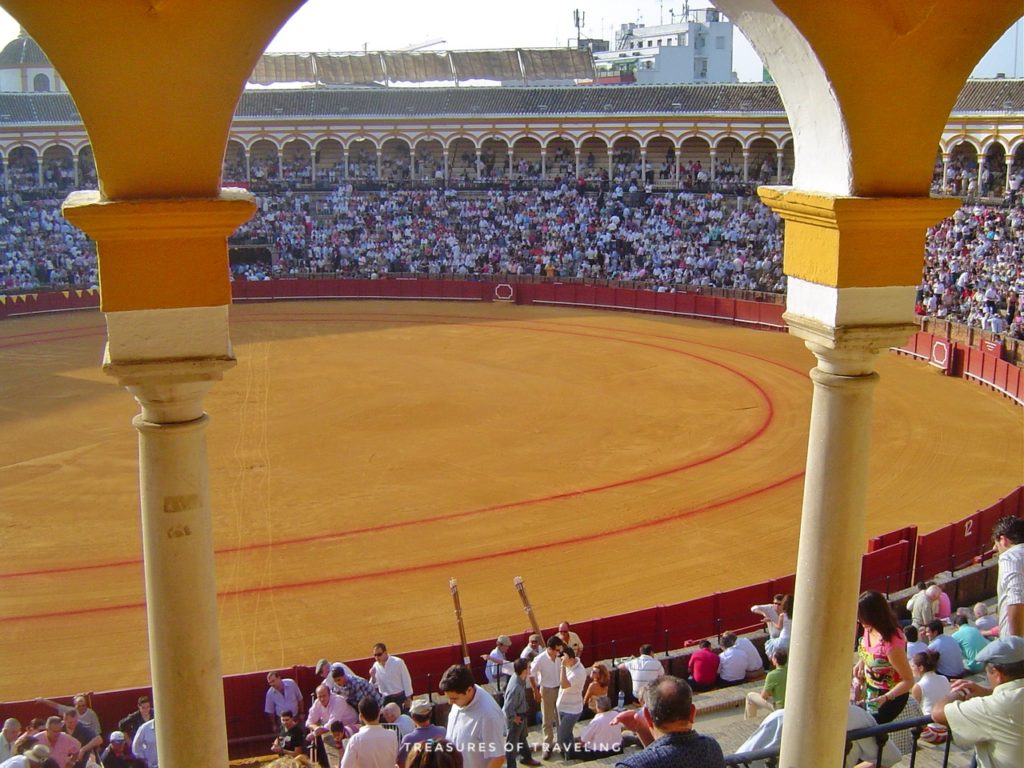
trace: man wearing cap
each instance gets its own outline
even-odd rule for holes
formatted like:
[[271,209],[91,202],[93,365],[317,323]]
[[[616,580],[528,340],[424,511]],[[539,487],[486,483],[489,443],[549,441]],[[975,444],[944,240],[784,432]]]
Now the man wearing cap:
[[21,755],[17,755],[12,757],[0,764],[0,768],[35,768],[43,766],[50,757],[51,753],[48,747],[43,744],[35,744]]
[[528,639],[528,643],[520,653],[520,658],[526,659],[530,662],[539,655],[543,650],[541,634],[531,634]]
[[126,734],[121,731],[115,731],[110,734],[110,744],[103,752],[100,759],[103,768],[143,768],[144,762],[133,756],[129,748]]
[[496,647],[488,654],[480,656],[486,662],[485,673],[488,683],[495,685],[497,690],[501,690],[503,683],[508,680],[508,674],[502,671],[502,667],[507,661],[507,654],[511,646],[511,641],[508,635],[499,635],[496,641]]
[[986,687],[968,680],[954,680],[949,696],[934,705],[931,715],[935,722],[949,727],[955,742],[962,747],[975,746],[978,768],[1020,768],[1024,754],[1024,637],[1010,636],[992,642],[977,655],[976,659],[985,664],[985,672],[991,687]]
[[393,702],[403,709],[410,703],[413,690],[411,676],[405,663],[401,658],[389,654],[384,643],[380,642],[374,645],[373,650],[374,662],[369,672],[369,682],[376,686],[382,697],[381,702],[383,706]]
[[282,678],[276,671],[272,671],[267,674],[267,680],[269,687],[266,693],[264,711],[271,723],[271,730],[277,732],[281,715],[287,710],[294,717],[300,718],[304,711],[302,692],[294,679]]
[[1000,637],[1004,639],[1009,636],[1024,636],[1024,519],[1008,516],[997,521],[993,528],[993,543],[999,555],[998,562],[997,602],[999,619]]
[[48,748],[52,759],[56,762],[59,768],[65,768],[69,766],[73,766],[80,757],[81,743],[71,736],[63,731],[64,721],[60,716],[51,716],[47,718],[44,730],[37,734],[38,741]]
[[0,763],[7,760],[14,754],[14,743],[20,734],[21,730],[21,724],[16,718],[8,718],[3,725],[2,731],[0,731]]
[[432,703],[426,699],[418,699],[411,704],[410,714],[415,726],[414,730],[402,739],[398,754],[397,765],[404,766],[406,758],[413,744],[423,742],[431,739],[438,740],[445,738],[446,732],[444,727],[431,724],[431,716],[433,709]]

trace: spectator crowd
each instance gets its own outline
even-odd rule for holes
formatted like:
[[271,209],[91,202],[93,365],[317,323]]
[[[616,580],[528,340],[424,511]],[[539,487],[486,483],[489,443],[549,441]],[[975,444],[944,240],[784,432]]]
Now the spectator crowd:
[[[717,650],[705,639],[684,661],[688,679],[665,672],[681,670],[674,659],[668,670],[649,643],[640,646],[639,654],[617,664],[618,707],[612,707],[612,675],[606,663],[583,664],[584,642],[566,621],[547,639],[536,633],[517,651],[508,635],[499,635],[494,649],[481,657],[488,686],[481,686],[469,666],[455,663],[442,674],[438,687],[448,711],[438,711],[432,696],[415,698],[409,668],[382,643],[375,643],[365,678],[344,663],[320,659],[314,667],[317,683],[310,702],[296,681],[271,670],[262,702],[253,702],[267,719],[269,751],[287,760],[280,765],[318,765],[322,768],[509,768],[540,765],[526,736],[533,711],[541,716],[540,755],[546,761],[557,751],[564,762],[612,758],[624,768],[673,768],[680,765],[725,768],[723,752],[716,740],[695,731],[696,697],[709,690],[757,681],[760,689],[745,693],[746,718],[762,721],[738,752],[775,748],[780,745],[787,692],[789,648],[795,602],[793,595],[776,594],[771,603],[749,608],[766,626],[765,654],[749,638],[723,632]],[[981,768],[1019,768],[1024,739],[1024,519],[1010,516],[998,520],[992,529],[993,553],[998,555],[996,617],[981,603],[954,609],[951,597],[938,582],[921,582],[905,606],[908,619],[900,620],[889,599],[877,591],[865,591],[858,600],[859,642],[850,691],[847,725],[850,730],[926,715],[932,719],[919,738],[937,745],[953,739],[963,748],[974,748]],[[155,713],[147,696],[106,735],[86,693],[66,704],[41,698],[35,704],[57,711],[48,718],[34,718],[25,726],[8,717],[0,734],[0,768],[158,768]],[[901,729],[886,739],[863,738],[847,750],[865,765],[892,766],[911,748],[916,735]]]
[[[782,262],[783,223],[754,198],[711,192],[650,192],[629,175],[630,163],[622,160],[624,180],[617,184],[565,184],[548,188],[518,189],[386,188],[363,192],[343,183],[333,193],[297,192],[285,186],[260,198],[258,214],[231,237],[233,278],[255,280],[310,274],[373,278],[395,273],[472,276],[501,274],[630,281],[661,291],[719,289],[784,293]],[[929,231],[916,306],[917,314],[954,321],[1016,339],[1024,338],[1024,276],[1024,203],[1014,196],[1008,205],[967,204]],[[11,192],[0,196],[0,292],[97,287],[98,277],[94,244],[60,215],[61,196],[49,187]]]

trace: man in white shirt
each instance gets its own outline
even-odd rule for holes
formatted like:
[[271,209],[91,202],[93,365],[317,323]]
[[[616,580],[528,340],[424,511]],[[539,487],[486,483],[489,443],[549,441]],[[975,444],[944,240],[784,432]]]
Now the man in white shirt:
[[347,742],[339,768],[395,768],[399,743],[396,732],[382,727],[379,721],[380,708],[375,699],[368,696],[359,700],[359,718],[363,725]]
[[446,729],[446,738],[455,745],[463,757],[463,768],[500,768],[505,761],[506,725],[504,713],[493,697],[484,689],[475,683],[471,669],[462,665],[452,665],[443,675],[439,687],[451,706]]
[[406,665],[402,659],[388,654],[385,643],[376,643],[373,648],[374,663],[369,672],[369,681],[377,687],[383,697],[381,704],[385,707],[388,703],[395,702],[404,710],[410,705],[413,692],[413,687],[410,674]]
[[13,747],[14,743],[21,733],[21,724],[17,719],[13,718],[6,719],[0,732],[0,762],[7,761],[13,754]]
[[135,734],[132,744],[132,752],[134,756],[144,761],[148,768],[158,768],[157,743],[155,729],[155,717],[139,726]]
[[624,663],[619,665],[619,669],[627,671],[630,675],[632,683],[632,694],[634,699],[642,704],[644,690],[649,684],[665,673],[660,661],[653,657],[653,645],[645,644],[639,648],[640,655],[631,659]]
[[997,603],[999,617],[1000,637],[1004,639],[1010,636],[1024,637],[1024,519],[1008,516],[997,521],[993,528],[993,541],[999,555],[998,564]]
[[728,632],[723,635],[723,642],[727,635],[733,637],[733,644],[736,649],[743,653],[745,660],[745,672],[746,680],[750,681],[759,679],[765,676],[764,662],[755,645],[748,638],[736,636],[733,632]]
[[594,760],[614,756],[622,752],[623,725],[613,722],[618,713],[611,708],[611,699],[607,696],[599,696],[596,701],[597,714],[590,721],[580,735],[578,742],[567,756],[568,759]]
[[331,724],[337,721],[342,722],[351,733],[358,724],[358,716],[348,703],[340,696],[331,692],[326,685],[319,685],[316,690],[316,699],[310,709],[305,723],[310,732],[307,737],[311,741],[323,736],[330,728]]
[[720,686],[729,686],[741,683],[746,680],[747,659],[746,653],[736,647],[736,636],[731,633],[726,633],[722,636],[721,643],[722,651],[720,655],[720,660],[718,677]]
[[555,740],[555,731],[558,721],[556,706],[557,697],[560,686],[560,665],[559,655],[562,645],[561,639],[555,635],[548,639],[545,651],[536,656],[530,667],[530,681],[536,701],[540,702],[541,706],[545,747],[543,758],[550,757]]

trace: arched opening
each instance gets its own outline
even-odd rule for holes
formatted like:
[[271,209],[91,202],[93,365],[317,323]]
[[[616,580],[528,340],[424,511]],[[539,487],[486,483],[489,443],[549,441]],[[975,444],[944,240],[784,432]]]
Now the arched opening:
[[681,145],[679,156],[679,177],[680,187],[697,190],[707,190],[711,178],[710,171],[711,161],[710,144],[705,138],[696,136],[686,138]]
[[574,178],[576,174],[575,146],[571,140],[563,136],[558,136],[549,140],[544,148],[545,158],[545,174],[547,178],[561,180]]
[[383,142],[381,150],[381,178],[386,180],[395,181],[409,180],[411,176],[411,152],[409,143],[405,139],[395,138],[390,138]]
[[50,189],[62,192],[72,189],[76,186],[76,181],[74,163],[72,151],[68,147],[59,145],[48,147],[42,154],[43,178],[43,185]]
[[357,139],[348,145],[348,162],[349,178],[357,180],[372,180],[378,178],[377,149],[373,142],[368,139]]
[[250,151],[250,179],[253,186],[258,187],[276,181],[280,178],[280,159],[277,146],[271,141],[267,139],[261,139],[252,144]]
[[613,183],[620,185],[643,185],[641,150],[639,139],[631,136],[625,136],[617,139],[612,146],[612,163],[609,175]]
[[420,140],[415,147],[415,178],[422,180],[434,180],[439,182],[444,180],[444,149],[440,139],[432,138]]
[[607,142],[602,137],[591,136],[584,139],[580,146],[580,159],[579,176],[587,180],[607,180],[610,174]]
[[33,79],[33,92],[49,92],[51,89],[51,85],[49,76],[43,73],[37,73]]
[[714,175],[717,189],[727,188],[733,190],[743,181],[743,157],[742,146],[739,140],[732,136],[726,136],[719,140],[715,148]]
[[513,178],[521,180],[539,180],[543,177],[542,168],[542,148],[539,140],[533,137],[523,137],[516,141],[513,146],[512,166],[511,173]]
[[479,163],[479,174],[481,178],[504,178],[508,172],[508,143],[502,138],[491,137],[484,140],[481,146],[481,151]]
[[1006,148],[998,141],[994,141],[986,150],[984,156],[984,162],[980,170],[979,193],[980,197],[1002,197],[1006,188]]
[[458,137],[449,144],[448,157],[449,179],[454,180],[468,181],[476,178],[476,145],[467,137]]
[[315,181],[318,187],[328,186],[332,187],[344,180],[344,151],[340,140],[329,138],[320,141],[316,146],[315,157]]
[[98,179],[96,171],[94,157],[91,145],[87,145],[78,152],[79,179],[78,184],[85,189],[98,189]]
[[976,193],[977,162],[978,150],[974,143],[968,140],[961,140],[951,148],[946,168],[945,189],[951,194],[958,196],[965,196]]
[[234,183],[248,186],[249,180],[246,170],[246,154],[243,145],[238,140],[229,140],[226,146],[222,175],[223,182],[227,184]]
[[785,185],[793,184],[795,169],[795,154],[794,141],[790,139],[784,143],[782,150],[781,160],[777,177],[777,183]]
[[8,172],[11,188],[18,190],[27,190],[35,188],[39,185],[39,166],[37,152],[28,146],[18,146],[11,150],[8,156]]
[[748,171],[747,180],[761,184],[768,184],[776,176],[777,164],[777,145],[772,140],[765,137],[760,137],[753,140],[749,146]]
[[310,145],[304,140],[294,139],[285,144],[282,150],[281,167],[284,181],[299,187],[310,187],[312,183],[312,162]]
[[646,152],[647,178],[657,185],[662,186],[668,186],[674,179],[674,171],[676,160],[675,143],[668,137],[660,135],[650,138],[646,145]]

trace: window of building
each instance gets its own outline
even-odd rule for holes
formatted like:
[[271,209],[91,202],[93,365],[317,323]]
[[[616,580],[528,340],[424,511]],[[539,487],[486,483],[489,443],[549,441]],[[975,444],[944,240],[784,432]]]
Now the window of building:
[[706,58],[694,58],[694,79],[699,80],[706,79],[708,72],[708,63]]
[[33,78],[33,92],[50,92],[50,82],[49,78],[46,74],[40,73]]
[[717,50],[724,50],[726,46],[725,45],[725,36],[716,36],[715,41],[715,46]]

